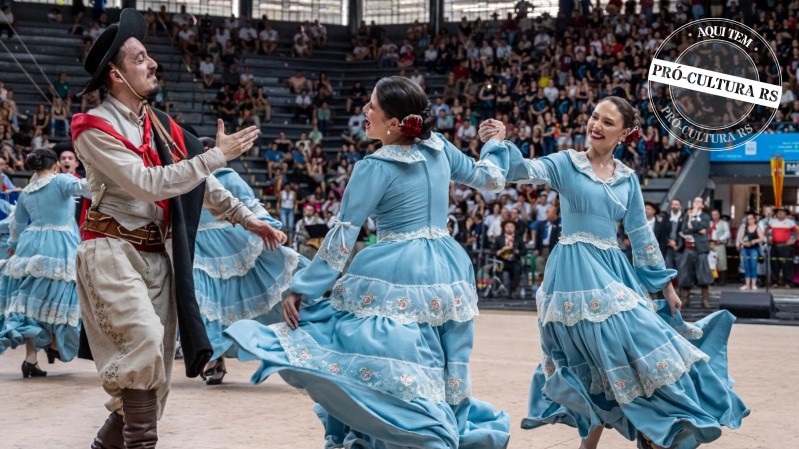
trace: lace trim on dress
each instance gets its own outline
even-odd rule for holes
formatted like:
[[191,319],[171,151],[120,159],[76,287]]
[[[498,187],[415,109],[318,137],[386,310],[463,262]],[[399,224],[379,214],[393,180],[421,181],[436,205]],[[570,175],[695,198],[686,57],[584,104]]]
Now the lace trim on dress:
[[588,243],[602,250],[617,249],[619,248],[618,241],[614,238],[602,238],[587,232],[576,232],[561,237],[558,241],[558,244],[567,245],[578,243]]
[[62,296],[58,297],[36,298],[29,295],[29,292],[18,290],[16,294],[9,298],[4,313],[6,319],[12,314],[17,313],[41,322],[56,325],[67,325],[73,327],[78,327],[81,318],[78,300],[74,296],[74,290],[67,289],[62,291]]
[[306,332],[300,328],[292,331],[284,322],[269,326],[275,333],[291,365],[302,368],[317,371],[337,377],[387,393],[407,402],[417,398],[426,398],[436,402],[447,402],[454,405],[470,395],[470,387],[468,364],[458,363],[450,363],[444,368],[437,368],[393,358],[353,353],[346,353],[330,350],[321,346]]
[[675,383],[681,377],[690,370],[695,362],[710,360],[708,356],[677,334],[671,339],[644,356],[631,360],[627,364],[604,369],[585,363],[568,366],[565,359],[553,359],[550,355],[542,358],[542,369],[547,377],[553,375],[558,368],[565,367],[579,378],[590,394],[604,394],[607,399],[623,404],[629,403],[639,396],[650,397],[658,388]]
[[475,165],[476,170],[474,176],[471,181],[466,184],[472,187],[485,189],[490,192],[500,192],[505,188],[506,180],[500,168],[494,162],[489,159],[480,159]]
[[62,225],[57,225],[47,224],[49,225],[44,225],[30,226],[26,227],[24,231],[48,231],[71,232],[75,232],[76,228],[74,224]]
[[422,145],[432,150],[437,151],[442,151],[445,147],[445,140],[435,133],[432,133],[429,139],[425,140],[419,142],[419,145]]
[[444,237],[449,235],[447,229],[434,226],[424,227],[414,231],[404,232],[397,232],[389,230],[377,230],[377,242],[391,242],[412,240],[421,238],[430,239],[435,239]]
[[459,281],[454,283],[421,285],[396,284],[380,279],[348,274],[337,281],[330,296],[330,303],[333,308],[351,313],[360,318],[379,316],[392,319],[400,324],[423,323],[438,326],[450,321],[462,322],[469,321],[479,314],[475,287],[467,281]]
[[[627,233],[633,242],[636,242],[637,247],[633,252],[633,265],[636,267],[651,266],[658,266],[665,263],[657,242],[654,238],[654,234],[650,231],[648,223]],[[636,238],[632,236],[641,232],[645,232],[644,236]],[[638,244],[639,239],[645,239],[642,243]]]
[[195,257],[193,268],[206,272],[210,277],[222,279],[227,279],[246,275],[255,265],[258,258],[264,249],[263,241],[254,234],[248,238],[247,246],[238,253],[223,257],[213,258]]
[[49,184],[49,183],[55,179],[56,175],[52,174],[42,178],[38,178],[32,181],[24,188],[23,188],[22,192],[27,193],[31,193],[39,190],[43,188]]
[[539,319],[542,325],[553,322],[562,323],[567,326],[571,326],[582,320],[587,320],[593,322],[601,322],[616,314],[633,309],[639,303],[645,305],[654,311],[658,310],[654,303],[648,298],[638,295],[634,290],[619,282],[614,282],[603,288],[579,291],[546,293],[543,289],[539,289],[536,295],[537,308],[539,312]]
[[413,145],[390,145],[384,146],[372,154],[373,157],[406,163],[410,164],[424,162],[427,160],[414,143]]
[[75,261],[74,257],[70,260],[62,258],[56,258],[40,255],[36,255],[29,257],[25,257],[16,255],[7,260],[3,274],[18,279],[30,276],[38,278],[44,278],[61,281],[75,281]]
[[274,281],[266,291],[253,297],[240,299],[224,306],[220,302],[220,298],[209,298],[198,290],[197,298],[201,314],[209,321],[218,321],[225,326],[229,326],[239,320],[256,318],[267,313],[277,304],[282,301],[284,293],[288,290],[292,276],[299,263],[299,257],[295,251],[284,251],[284,270]]
[[634,171],[625,165],[619,160],[614,158],[615,168],[613,175],[608,179],[604,181],[599,178],[595,173],[587,156],[585,151],[579,152],[569,148],[568,154],[572,162],[578,170],[596,182],[610,185],[621,179],[626,178],[632,175]]
[[229,222],[225,221],[215,221],[203,223],[198,226],[198,232],[207,230],[212,229],[220,229],[230,227],[233,225]]
[[329,231],[317,253],[317,257],[327,262],[330,267],[336,271],[341,272],[344,268],[352,250],[352,247],[348,245],[348,240],[345,232],[353,227],[350,222],[342,222],[335,218],[333,228]]

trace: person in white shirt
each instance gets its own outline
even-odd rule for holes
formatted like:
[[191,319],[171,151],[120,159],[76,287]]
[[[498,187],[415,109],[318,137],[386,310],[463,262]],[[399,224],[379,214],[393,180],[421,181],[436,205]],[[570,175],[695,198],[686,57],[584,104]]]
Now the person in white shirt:
[[542,194],[546,196],[547,199],[546,202],[549,206],[550,205],[554,204],[555,199],[557,198],[558,194],[556,191],[552,190],[550,186],[547,184],[544,185],[544,190]]
[[456,133],[456,137],[460,139],[465,142],[467,142],[477,137],[477,130],[475,126],[473,126],[470,120],[465,120]]
[[311,49],[311,45],[310,38],[305,31],[304,27],[300,26],[297,33],[293,36],[293,50],[294,56],[299,57],[312,57]]
[[312,260],[318,250],[318,246],[321,242],[315,242],[306,229],[306,226],[318,225],[325,224],[324,220],[317,215],[314,209],[311,205],[306,205],[303,209],[303,216],[297,223],[295,229],[297,248],[298,252]]
[[194,17],[186,12],[186,5],[181,5],[179,13],[173,14],[171,22],[172,24],[173,34],[172,36],[174,40],[178,33],[182,30],[184,26],[191,27],[195,22]]
[[303,89],[299,95],[295,98],[295,109],[294,118],[295,122],[299,122],[300,116],[305,116],[305,121],[309,123],[312,119],[313,111],[313,103],[311,98],[308,94],[308,90]]
[[365,119],[365,115],[362,112],[360,106],[355,106],[353,115],[349,118],[348,122],[348,126],[352,134],[356,129],[360,129]]
[[224,48],[226,44],[230,39],[230,31],[226,28],[221,25],[217,29],[215,35],[216,40],[220,47]]
[[254,27],[253,29],[251,20],[247,20],[244,27],[241,28],[238,33],[239,41],[239,45],[243,48],[248,51],[252,51],[256,48],[257,44],[258,34]]
[[245,67],[244,72],[240,76],[240,80],[241,86],[245,88],[248,92],[252,92],[254,85],[254,76],[250,67]]
[[206,88],[210,88],[214,83],[215,79],[215,66],[213,62],[212,56],[207,55],[205,60],[199,62],[199,71],[201,75],[202,81]]
[[426,84],[426,79],[424,75],[422,74],[418,68],[415,68],[411,76],[410,75],[410,79],[419,85],[423,88],[425,88]]
[[550,79],[547,86],[543,90],[544,96],[548,99],[550,103],[554,103],[558,97],[559,91],[557,87],[555,87],[554,80]]
[[321,23],[319,19],[316,19],[313,26],[310,29],[311,36],[313,40],[315,45],[320,48],[324,48],[327,43],[327,30],[325,26]]
[[730,242],[731,234],[729,223],[725,220],[721,219],[721,213],[717,210],[711,211],[710,242],[715,244],[713,250],[717,257],[717,264],[716,268],[718,272],[718,280],[720,285],[726,284],[726,272],[728,268],[727,260],[726,247]]
[[271,25],[267,24],[265,29],[259,33],[258,50],[261,54],[271,55],[277,47],[279,38],[278,32],[270,27]]

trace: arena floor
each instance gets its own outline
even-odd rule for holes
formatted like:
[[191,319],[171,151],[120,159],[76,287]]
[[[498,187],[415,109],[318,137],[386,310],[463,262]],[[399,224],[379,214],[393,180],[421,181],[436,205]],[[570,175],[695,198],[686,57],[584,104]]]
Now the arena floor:
[[[159,427],[161,449],[215,448],[235,449],[269,448],[322,449],[322,426],[310,409],[311,399],[274,377],[258,387],[248,384],[249,375],[255,370],[255,363],[228,362],[228,376],[222,386],[208,387],[198,379],[188,379],[182,376],[182,365],[178,363],[169,405]],[[49,374],[46,378],[22,380],[19,367],[24,357],[24,350],[17,349],[0,356],[0,447],[7,449],[86,449],[107,414],[103,406],[105,398],[92,363],[80,360],[65,364],[46,365],[45,356],[39,356]],[[739,325],[734,327],[730,342],[730,371],[737,381],[736,389],[753,411],[740,429],[729,431],[709,448],[740,449],[773,449],[794,446],[799,430],[799,391],[795,386],[799,364],[799,326]],[[526,412],[529,379],[540,353],[534,313],[497,313],[485,312],[476,320],[477,333],[472,368],[474,395],[510,412],[513,426],[510,448],[578,448],[579,441],[575,431],[565,426],[549,426],[532,431],[521,430],[517,425]],[[623,439],[614,432],[607,432],[600,448],[634,448],[635,444]]]

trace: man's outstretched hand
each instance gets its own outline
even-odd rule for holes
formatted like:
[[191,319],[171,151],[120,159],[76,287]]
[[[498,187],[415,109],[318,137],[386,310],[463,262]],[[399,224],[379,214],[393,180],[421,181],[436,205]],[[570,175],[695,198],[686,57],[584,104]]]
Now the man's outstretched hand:
[[273,228],[267,223],[257,219],[252,219],[245,224],[245,229],[257,235],[263,239],[265,245],[270,251],[274,250],[286,242],[287,238],[286,234]]

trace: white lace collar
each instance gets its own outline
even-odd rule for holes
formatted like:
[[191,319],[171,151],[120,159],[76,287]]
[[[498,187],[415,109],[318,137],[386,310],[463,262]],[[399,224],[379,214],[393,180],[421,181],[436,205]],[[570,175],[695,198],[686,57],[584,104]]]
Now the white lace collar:
[[54,174],[48,175],[42,178],[39,178],[34,175],[34,177],[31,181],[22,191],[25,193],[31,193],[39,190],[43,188],[49,184],[57,176]]
[[442,137],[433,133],[429,139],[410,145],[387,145],[382,147],[371,155],[367,156],[380,159],[400,162],[410,164],[425,162],[426,159],[420,150],[419,146],[436,151],[440,151],[444,149],[445,143]]
[[579,152],[572,149],[567,150],[572,162],[578,170],[596,182],[606,184],[613,184],[622,179],[629,177],[635,172],[624,164],[619,160],[614,158],[615,168],[613,175],[608,179],[603,181],[595,173],[587,156],[585,151]]

